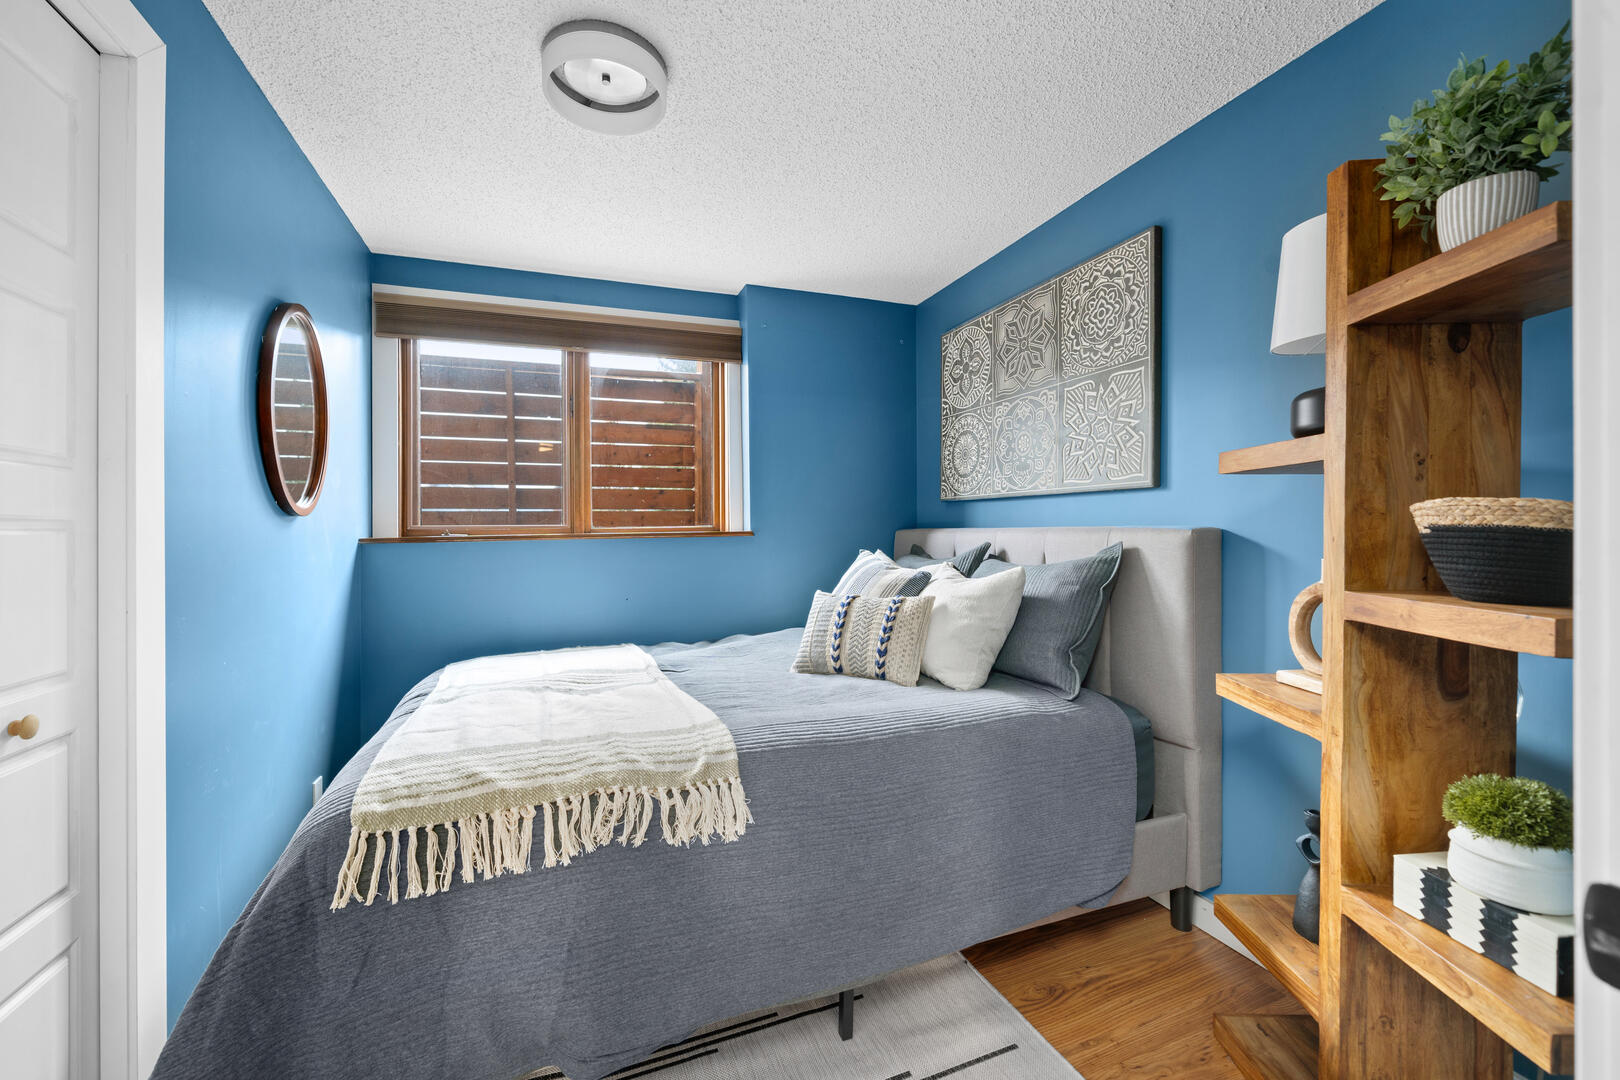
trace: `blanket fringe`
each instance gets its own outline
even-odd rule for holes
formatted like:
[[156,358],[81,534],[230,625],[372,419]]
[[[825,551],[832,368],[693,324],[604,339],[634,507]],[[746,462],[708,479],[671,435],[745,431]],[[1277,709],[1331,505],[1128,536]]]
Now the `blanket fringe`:
[[353,827],[331,907],[334,912],[357,900],[369,907],[384,889],[389,903],[398,903],[401,856],[405,864],[405,900],[448,891],[459,867],[463,883],[529,871],[538,829],[542,867],[551,868],[616,841],[622,846],[639,847],[656,821],[665,842],[673,846],[708,845],[713,838],[728,843],[739,839],[753,821],[740,779],[735,777],[678,788],[603,788],[533,806],[517,806],[432,825],[370,832]]

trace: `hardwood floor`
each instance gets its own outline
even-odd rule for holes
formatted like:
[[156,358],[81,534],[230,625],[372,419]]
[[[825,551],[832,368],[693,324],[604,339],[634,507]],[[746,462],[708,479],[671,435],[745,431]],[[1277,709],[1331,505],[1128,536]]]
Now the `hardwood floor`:
[[997,939],[965,951],[969,960],[1087,1080],[1174,1078],[1181,1080],[1241,1080],[1240,1072],[1214,1038],[1212,1024],[1215,1013],[1302,1013],[1302,1009],[1268,972],[1199,930],[1181,934],[1170,927],[1168,911],[1149,899]]

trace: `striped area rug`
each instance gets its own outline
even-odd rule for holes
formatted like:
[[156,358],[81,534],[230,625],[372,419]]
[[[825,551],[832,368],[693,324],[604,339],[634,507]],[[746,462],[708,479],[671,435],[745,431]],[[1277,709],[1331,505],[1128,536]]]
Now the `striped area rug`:
[[[614,1074],[609,1080],[946,1080],[1081,1080],[1079,1075],[961,955],[951,955],[898,972],[857,992],[854,1039],[844,1043],[837,1034],[837,997],[812,999],[723,1023],[660,1051],[645,1061]],[[554,1068],[532,1073],[526,1080],[567,1080]]]

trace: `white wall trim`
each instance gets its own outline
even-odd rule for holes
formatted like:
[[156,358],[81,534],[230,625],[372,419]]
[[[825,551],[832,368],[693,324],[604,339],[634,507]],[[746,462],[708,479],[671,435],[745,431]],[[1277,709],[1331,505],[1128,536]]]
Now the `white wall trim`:
[[118,56],[137,59],[164,48],[164,44],[130,0],[49,0],[53,7],[103,56]]
[[164,493],[164,169],[166,49],[130,0],[52,0],[58,10],[101,54],[98,450],[99,928],[99,1076],[108,1080],[136,1080],[149,1074],[166,1037],[166,711]]
[[373,283],[373,296],[407,296],[476,303],[504,305],[542,311],[565,312],[571,314],[597,315],[654,319],[666,322],[692,325],[737,328],[741,325],[739,320],[697,316],[659,311],[586,305],[484,294]]
[[373,337],[371,354],[372,426],[372,538],[397,538],[400,534],[401,453],[400,339]]
[[[1574,233],[1574,484],[1576,505],[1574,711],[1575,889],[1578,908],[1591,882],[1620,883],[1620,809],[1614,777],[1620,766],[1620,734],[1614,725],[1614,704],[1620,694],[1620,586],[1614,555],[1620,544],[1620,434],[1613,420],[1620,411],[1620,314],[1613,301],[1620,291],[1620,79],[1611,64],[1620,57],[1620,11],[1611,0],[1574,0],[1573,37],[1582,60],[1575,68],[1579,144],[1572,161],[1576,229]],[[1620,1056],[1620,991],[1593,976],[1578,935],[1575,996],[1577,1076],[1611,1075]]]

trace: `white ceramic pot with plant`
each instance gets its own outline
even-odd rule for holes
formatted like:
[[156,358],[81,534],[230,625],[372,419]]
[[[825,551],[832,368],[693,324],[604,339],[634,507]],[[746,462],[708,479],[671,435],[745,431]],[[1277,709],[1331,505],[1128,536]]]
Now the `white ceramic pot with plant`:
[[1571,57],[1567,25],[1516,70],[1506,60],[1487,70],[1484,58],[1459,62],[1442,89],[1436,90],[1432,99],[1416,101],[1408,118],[1390,117],[1385,161],[1380,167],[1384,200],[1395,201],[1394,217],[1401,227],[1420,221],[1425,239],[1436,226],[1441,250],[1448,250],[1536,209],[1540,182],[1558,173],[1548,159],[1571,148]]
[[1447,865],[1451,878],[1459,885],[1491,900],[1538,914],[1565,916],[1573,913],[1572,808],[1568,796],[1541,782],[1526,778],[1483,774],[1461,778],[1447,787],[1441,813],[1452,825]]

